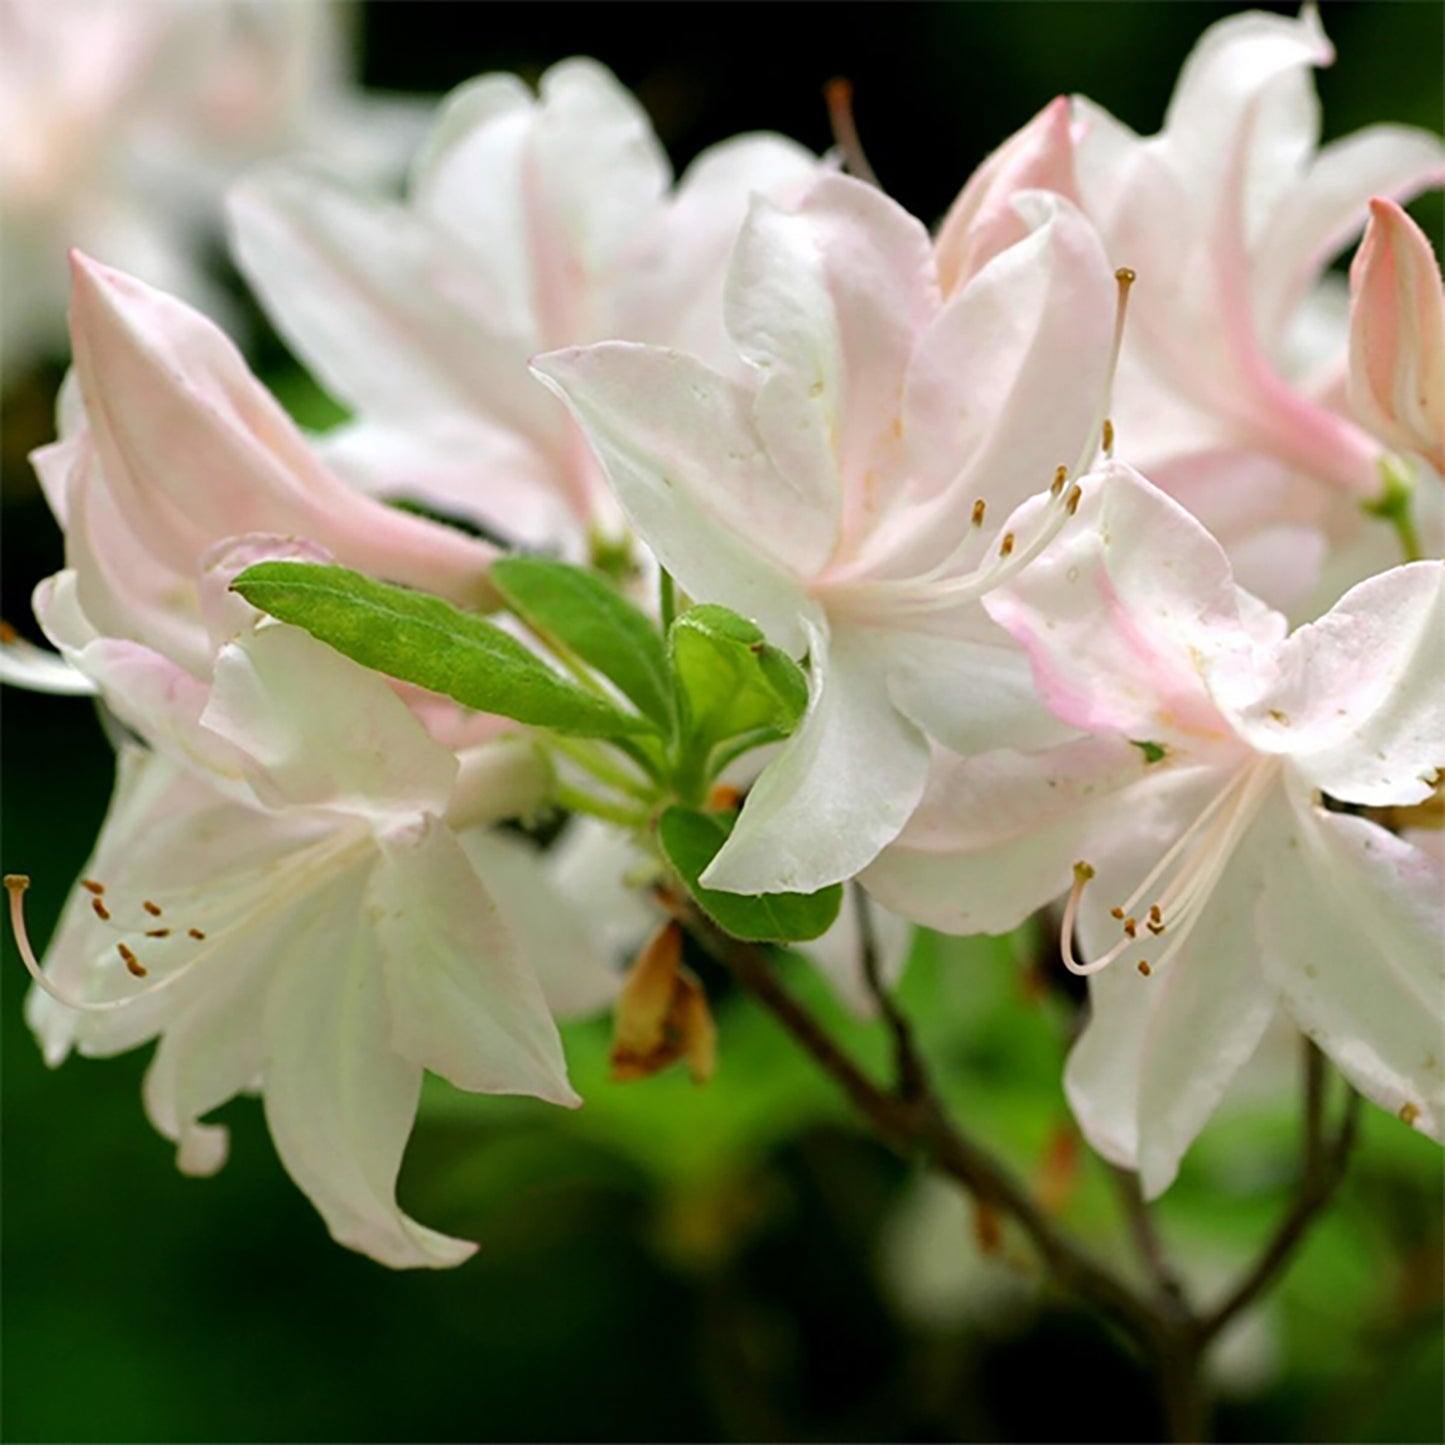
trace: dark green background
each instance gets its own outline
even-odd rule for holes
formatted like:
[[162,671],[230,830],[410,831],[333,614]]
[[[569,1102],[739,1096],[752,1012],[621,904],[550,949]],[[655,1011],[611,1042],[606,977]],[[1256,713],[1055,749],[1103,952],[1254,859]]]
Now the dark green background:
[[[576,1032],[573,1069],[591,1104],[580,1115],[437,1095],[409,1153],[402,1196],[425,1221],[483,1240],[480,1257],[455,1273],[396,1275],[338,1249],[276,1163],[253,1100],[232,1104],[233,1162],[209,1183],[182,1179],[139,1109],[142,1055],[45,1071],[20,1017],[25,980],[7,943],[0,980],[3,1021],[3,1294],[3,1438],[14,1440],[915,1439],[1149,1439],[1157,1429],[1148,1385],[1103,1331],[1044,1296],[978,1323],[922,1326],[892,1304],[883,1239],[910,1179],[905,1168],[855,1133],[827,1090],[755,1014],[718,988],[722,1069],[703,1093],[674,1076],[622,1088],[605,1083],[601,1026]],[[835,73],[853,78],[863,139],[886,186],[926,219],[938,216],[979,158],[1059,90],[1084,90],[1144,131],[1156,127],[1179,64],[1199,30],[1231,7],[1181,4],[440,5],[415,0],[367,8],[366,79],[381,86],[439,91],[487,68],[539,69],[574,52],[598,55],[644,98],[677,162],[740,129],[778,128],[819,149],[829,141],[819,87]],[[1442,1434],[1440,1153],[1390,1119],[1370,1113],[1363,1149],[1341,1203],[1281,1292],[1273,1326],[1280,1366],[1263,1390],[1223,1406],[1220,1431],[1231,1439],[1437,1440]],[[1036,1002],[1008,948],[930,946],[908,985],[936,1063],[970,1117],[1025,1170],[1036,1172],[1066,1118],[1057,1079],[1071,1005],[1059,994]],[[5,694],[3,867],[33,874],[33,927],[43,937],[93,838],[109,788],[109,756],[87,703]],[[1185,1259],[1236,1263],[1269,1225],[1293,1169],[1293,1095],[1288,1091],[1207,1132],[1162,1214]],[[1440,127],[1445,10],[1433,3],[1325,5],[1341,61],[1320,79],[1330,135],[1382,118]],[[59,563],[58,541],[29,480],[23,452],[47,437],[46,406],[58,369],[5,398],[3,615],[27,627],[29,588]],[[1113,1239],[1107,1189],[1090,1167],[1074,1191],[1070,1219],[1105,1249]],[[294,392],[295,374],[273,342],[260,353],[267,378]]]

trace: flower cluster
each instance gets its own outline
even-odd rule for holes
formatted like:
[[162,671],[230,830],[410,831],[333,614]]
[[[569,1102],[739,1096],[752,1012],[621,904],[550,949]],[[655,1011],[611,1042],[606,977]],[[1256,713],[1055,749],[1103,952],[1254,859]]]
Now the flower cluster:
[[[536,94],[512,76],[485,75],[445,100],[401,202],[362,192],[315,161],[271,161],[229,193],[233,253],[275,324],[352,419],[317,438],[299,432],[216,327],[180,301],[80,253],[72,257],[72,377],[37,471],[66,539],[66,569],[40,585],[34,610],[61,659],[9,642],[0,663],[10,681],[99,696],[124,729],[113,806],[42,965],[25,942],[21,878],[7,878],[16,929],[37,981],[28,1015],[50,1062],[159,1041],[144,1089],[147,1113],[193,1173],[221,1166],[226,1133],[204,1116],[241,1091],[260,1091],[278,1153],[338,1240],[393,1266],[454,1264],[472,1249],[405,1216],[394,1187],[425,1069],[462,1088],[575,1104],[554,1019],[616,1004],[619,1078],[684,1060],[703,1078],[720,1043],[669,916],[685,904],[736,938],[796,943],[863,1009],[859,911],[841,906],[844,887],[870,894],[885,981],[902,965],[910,922],[958,934],[1006,932],[1053,904],[1064,966],[1089,978],[1091,1014],[1067,1064],[1067,1094],[1088,1141],[1157,1195],[1274,1019],[1288,1017],[1366,1097],[1437,1140],[1445,1129],[1445,851],[1438,845],[1445,738],[1445,521],[1445,296],[1431,246],[1398,203],[1445,178],[1445,146],[1427,134],[1383,125],[1322,148],[1311,71],[1333,55],[1313,9],[1296,18],[1241,14],[1208,30],[1183,69],[1160,134],[1142,139],[1086,99],[1055,101],[982,163],[935,234],[870,183],[776,135],[743,136],[702,154],[676,183],[644,113],[600,65],[575,59],[547,71]],[[1358,235],[1346,314],[1326,264]],[[551,812],[573,816],[548,848],[531,825]]]

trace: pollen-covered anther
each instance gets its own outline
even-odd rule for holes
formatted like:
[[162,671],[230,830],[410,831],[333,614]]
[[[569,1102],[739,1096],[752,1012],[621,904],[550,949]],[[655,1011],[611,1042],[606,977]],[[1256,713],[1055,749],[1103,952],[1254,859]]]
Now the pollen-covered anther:
[[103,921],[108,921],[112,918],[109,910],[102,900],[98,897],[92,897],[91,902],[91,907],[96,916]]
[[188,929],[186,934],[191,938],[198,941],[202,941],[206,938],[206,934],[202,930],[193,927]]
[[124,963],[127,970],[134,977],[143,978],[147,975],[148,971],[135,954],[124,942],[117,944],[117,950]]
[[981,498],[974,502],[970,519],[972,527],[981,527],[984,521],[986,513],[986,501]]
[[1126,917],[1123,922],[1123,931],[1131,939],[1137,937],[1138,925],[1137,919],[1130,917]]
[[1146,920],[1146,926],[1151,933],[1157,936],[1165,932],[1166,925],[1163,920],[1161,908],[1157,903],[1150,907]]
[[1082,488],[1076,483],[1066,498],[1066,508],[1069,515],[1073,516],[1077,511],[1082,498]]
[[162,927],[146,931],[146,937],[160,939],[169,937],[171,933],[171,929]]
[[160,917],[163,911],[160,906],[149,900],[144,900],[142,906],[145,912],[153,917]]
[[1122,907],[1116,906],[1110,910],[1111,916],[1117,920],[1122,921],[1126,916],[1125,911]]
[[1152,973],[1152,969],[1147,960],[1141,959],[1136,966],[1137,972],[1144,977],[1149,977]]
[[86,878],[80,880],[82,888],[94,895],[98,897],[105,893],[105,886],[101,883],[95,880]]
[[999,552],[1000,557],[1008,557],[1013,551],[1015,543],[1015,534],[1012,532],[1006,532],[1003,536],[1000,543]]
[[1056,469],[1050,489],[1050,494],[1056,497],[1062,492],[1068,480],[1068,467],[1060,464]]
[[1398,1111],[1398,1118],[1407,1125],[1413,1126],[1420,1117],[1421,1112],[1418,1106],[1412,1102],[1405,1102]]
[[1105,457],[1113,457],[1115,438],[1115,428],[1111,419],[1105,418],[1102,424],[1101,443]]

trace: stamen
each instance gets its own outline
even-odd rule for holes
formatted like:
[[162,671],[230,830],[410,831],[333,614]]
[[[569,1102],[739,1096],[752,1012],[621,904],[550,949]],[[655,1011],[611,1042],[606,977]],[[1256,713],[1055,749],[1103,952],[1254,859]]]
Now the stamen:
[[[130,1007],[138,1000],[165,989],[184,976],[205,957],[205,951],[196,955],[186,965],[158,979],[148,987],[121,998],[93,1001],[71,997],[45,975],[31,945],[25,921],[23,899],[31,881],[27,875],[10,874],[4,876],[3,883],[9,897],[9,911],[12,930],[23,963],[38,987],[57,1002],[79,1012],[104,1013]],[[117,950],[128,972],[138,978],[147,977],[148,971],[129,946],[122,942],[117,944]]]
[[1075,515],[1082,499],[1082,488],[1077,483],[1070,491],[1066,500],[1066,513],[1071,517]]
[[1056,497],[1061,493],[1068,480],[1068,467],[1061,465],[1056,469],[1053,481],[1050,488],[1050,494]]
[[1114,452],[1115,429],[1111,418],[1105,418],[1102,427],[1102,450],[1106,458],[1112,459]]
[[1120,267],[1115,272],[1117,292],[1114,325],[1103,393],[1094,424],[1090,429],[1078,462],[1074,469],[1077,474],[1090,470],[1097,449],[1101,445],[1106,456],[1112,455],[1114,429],[1110,417],[1113,409],[1112,397],[1124,336],[1130,290],[1137,278],[1135,271],[1128,267]]
[[142,904],[144,911],[154,917],[158,917],[162,915],[162,910],[160,906],[149,900],[145,900]]
[[1015,541],[1015,536],[1013,532],[1006,532],[1001,541],[999,549],[999,553],[1000,557],[1007,557],[1013,552]]
[[202,930],[193,927],[187,930],[189,937],[198,941],[202,941],[206,938],[206,934]]
[[1413,1126],[1419,1118],[1421,1112],[1418,1106],[1412,1102],[1407,1102],[1400,1107],[1398,1114],[1399,1119],[1408,1125]]
[[84,889],[97,896],[102,896],[105,891],[105,886],[96,880],[88,879],[81,879],[81,885]]
[[171,932],[170,928],[159,928],[146,931],[146,937],[161,939],[170,936]]
[[842,77],[835,77],[826,83],[824,90],[830,123],[835,142],[851,175],[881,189],[878,179],[864,152],[853,114],[853,86],[851,81]]
[[92,897],[91,902],[91,906],[97,917],[104,921],[108,921],[112,918],[109,910],[99,897]]
[[1171,938],[1158,957],[1138,961],[1138,971],[1146,976],[1165,967],[1186,943],[1225,870],[1241,837],[1252,822],[1280,766],[1278,759],[1265,759],[1232,774],[1127,899],[1109,912],[1122,923],[1123,938],[1100,958],[1083,962],[1074,955],[1073,936],[1080,899],[1095,870],[1084,862],[1075,864],[1073,882],[1061,924],[1061,950],[1066,967],[1078,975],[1088,975],[1101,970],[1117,959],[1138,935],[1139,919],[1130,912],[1167,875],[1171,875],[1166,887],[1145,914],[1145,927],[1153,938],[1171,930]]
[[971,517],[971,526],[976,528],[982,526],[986,513],[986,501],[980,497],[973,505]]

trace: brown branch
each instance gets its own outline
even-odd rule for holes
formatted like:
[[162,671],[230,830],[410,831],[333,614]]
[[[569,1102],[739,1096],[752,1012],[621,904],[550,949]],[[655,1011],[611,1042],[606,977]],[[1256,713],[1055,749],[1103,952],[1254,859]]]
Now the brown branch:
[[924,1097],[928,1091],[925,1070],[914,1041],[910,1023],[900,1010],[882,981],[877,941],[868,896],[856,882],[851,885],[859,935],[862,971],[867,988],[892,1036],[898,1097],[912,1102]]
[[1324,1060],[1316,1045],[1305,1040],[1305,1101],[1302,1145],[1303,1167],[1292,1202],[1259,1258],[1218,1305],[1198,1323],[1201,1346],[1207,1344],[1263,1293],[1288,1266],[1295,1252],[1317,1216],[1329,1202],[1344,1175],[1357,1132],[1360,1096],[1348,1087],[1341,1123],[1333,1136],[1326,1138],[1324,1126]]
[[1154,1220],[1142,1195],[1138,1173],[1110,1164],[1109,1171],[1114,1181],[1136,1251],[1154,1283],[1163,1308],[1182,1324],[1192,1316],[1182,1283],[1168,1258]]
[[[1157,1353],[1159,1335],[1171,1329],[1151,1305],[1057,1228],[1005,1166],[954,1126],[944,1113],[915,1052],[916,1092],[912,1098],[889,1092],[874,1082],[776,978],[766,949],[731,938],[716,927],[690,900],[670,893],[662,900],[695,938],[780,1023],[842,1089],[887,1145],[905,1158],[926,1154],[935,1169],[959,1182],[981,1202],[1012,1218],[1027,1236],[1055,1278],[1065,1288],[1110,1317],[1145,1348]],[[902,1016],[901,1044],[912,1050],[911,1035]]]

